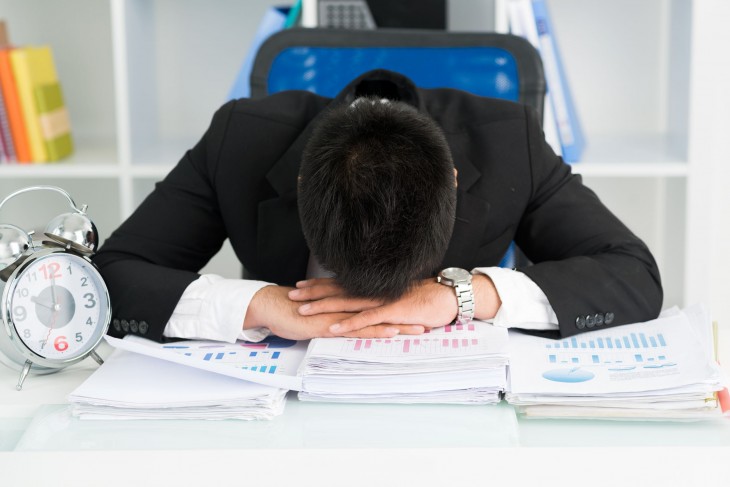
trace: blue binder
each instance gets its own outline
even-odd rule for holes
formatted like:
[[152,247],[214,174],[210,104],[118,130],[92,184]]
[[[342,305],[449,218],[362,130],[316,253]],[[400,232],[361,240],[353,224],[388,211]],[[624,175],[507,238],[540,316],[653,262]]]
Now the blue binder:
[[540,51],[548,87],[548,94],[551,98],[556,119],[557,129],[561,144],[562,156],[565,162],[571,163],[580,161],[585,144],[585,139],[572,98],[571,93],[564,70],[552,25],[545,0],[531,0],[540,44]]

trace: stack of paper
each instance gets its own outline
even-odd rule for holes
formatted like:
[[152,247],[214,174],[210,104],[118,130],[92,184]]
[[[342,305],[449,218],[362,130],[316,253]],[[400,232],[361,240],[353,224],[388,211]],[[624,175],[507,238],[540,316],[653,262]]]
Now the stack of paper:
[[73,414],[84,419],[269,419],[283,412],[286,390],[243,381],[225,376],[117,349],[95,373],[68,397],[73,406]]
[[507,400],[527,417],[562,417],[676,419],[700,419],[722,415],[715,393],[723,389],[722,372],[714,359],[712,330],[709,315],[700,305],[681,311],[673,308],[654,321],[594,331],[565,339],[550,340],[511,330],[509,338],[510,361]]
[[231,344],[209,341],[188,341],[171,344],[160,344],[136,337],[129,337],[123,340],[106,337],[110,343],[118,348],[95,373],[69,396],[75,416],[88,419],[270,419],[283,412],[287,389],[297,388],[301,381],[293,376],[305,353],[306,343],[272,337],[261,343],[238,342]]
[[506,386],[507,342],[507,331],[478,321],[468,325],[455,325],[433,330],[421,336],[404,336],[391,339],[363,339],[333,338],[312,340],[299,373],[303,381],[303,389],[299,396],[300,400],[342,402],[437,403],[481,404],[498,402],[500,393]]

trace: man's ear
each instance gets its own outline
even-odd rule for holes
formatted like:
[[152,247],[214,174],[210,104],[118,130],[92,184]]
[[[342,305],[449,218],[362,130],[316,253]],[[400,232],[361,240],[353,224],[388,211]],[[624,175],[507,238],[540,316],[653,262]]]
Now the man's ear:
[[458,187],[458,171],[455,167],[454,169],[455,183],[455,187]]

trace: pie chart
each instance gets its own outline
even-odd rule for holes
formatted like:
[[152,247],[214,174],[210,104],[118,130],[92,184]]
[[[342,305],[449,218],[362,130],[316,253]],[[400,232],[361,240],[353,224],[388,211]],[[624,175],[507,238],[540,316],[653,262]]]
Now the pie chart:
[[587,370],[578,368],[560,369],[554,369],[546,371],[542,374],[545,379],[557,382],[570,383],[576,383],[588,381],[594,378],[595,374]]

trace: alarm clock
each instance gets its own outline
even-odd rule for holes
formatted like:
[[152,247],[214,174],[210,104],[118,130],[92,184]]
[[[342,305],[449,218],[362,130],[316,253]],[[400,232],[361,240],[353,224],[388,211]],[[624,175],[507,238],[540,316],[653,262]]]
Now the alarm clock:
[[13,192],[0,203],[0,210],[11,199],[21,194],[40,190],[53,191],[65,196],[72,210],[57,216],[49,222],[44,231],[45,240],[38,242],[33,238],[33,232],[26,232],[13,224],[0,224],[0,362],[21,372],[16,389],[21,390],[28,373],[40,374],[51,373],[78,362],[90,356],[99,363],[104,363],[95,350],[108,330],[111,314],[108,290],[97,268],[90,259],[98,243],[98,234],[95,226],[86,214],[86,204],[80,210],[66,191],[54,186],[33,186]]

